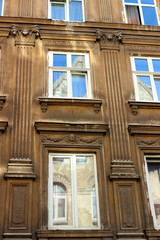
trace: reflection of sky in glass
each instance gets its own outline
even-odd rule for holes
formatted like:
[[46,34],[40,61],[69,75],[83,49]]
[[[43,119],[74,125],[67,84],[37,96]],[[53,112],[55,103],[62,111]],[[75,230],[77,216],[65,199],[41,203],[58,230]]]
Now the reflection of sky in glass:
[[138,87],[139,91],[139,99],[142,100],[147,100],[152,101],[153,99],[152,89],[151,86],[150,77],[148,76],[137,76]]
[[0,0],[0,17],[2,14],[2,6],[3,0]]
[[51,18],[57,20],[65,20],[65,8],[64,4],[56,4],[52,3],[51,6]]
[[72,21],[78,21],[82,22],[83,21],[82,6],[82,1],[72,1],[70,2],[69,3],[69,20]]
[[158,101],[160,101],[160,78],[156,79],[155,77],[154,81],[155,79],[155,84],[157,93]]
[[72,74],[72,89],[73,97],[86,97],[86,82],[85,75]]
[[153,67],[154,72],[160,72],[160,60],[155,60],[157,59],[153,60],[152,59]]
[[144,4],[154,4],[154,0],[141,0],[141,3]]
[[156,15],[156,11],[154,7],[142,7],[143,14],[144,20],[145,25],[151,25],[158,26],[157,16]]
[[125,0],[125,3],[138,3],[138,0]]
[[53,66],[60,67],[67,67],[67,64],[66,55],[62,54],[53,54]]
[[79,68],[85,68],[85,56],[83,55],[73,55],[71,56],[72,58],[72,67]]
[[148,71],[148,64],[146,59],[135,59],[136,72],[137,71]]
[[53,96],[66,97],[67,97],[67,76],[66,72],[54,71],[53,74]]

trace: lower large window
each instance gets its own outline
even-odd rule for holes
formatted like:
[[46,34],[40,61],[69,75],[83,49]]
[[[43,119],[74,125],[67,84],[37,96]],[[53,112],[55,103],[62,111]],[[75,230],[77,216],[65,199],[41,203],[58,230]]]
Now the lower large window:
[[49,222],[48,227],[51,229],[68,229],[75,228],[88,229],[99,228],[100,225],[99,220],[99,207],[98,198],[97,179],[96,160],[94,154],[55,154],[51,153],[49,156],[49,172],[48,195],[48,216]]
[[132,63],[133,79],[134,77],[135,90],[136,100],[145,101],[160,101],[160,58],[142,57],[132,57],[131,59]]
[[153,217],[155,228],[156,228],[160,229],[160,156],[152,157],[153,156],[149,156],[147,157],[146,158],[146,165],[147,179],[149,194],[150,203]]

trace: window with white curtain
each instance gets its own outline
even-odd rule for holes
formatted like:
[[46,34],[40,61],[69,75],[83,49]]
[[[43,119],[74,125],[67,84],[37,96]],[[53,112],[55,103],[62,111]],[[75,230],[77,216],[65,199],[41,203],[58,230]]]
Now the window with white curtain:
[[136,100],[141,101],[148,101],[159,102],[160,100],[160,58],[152,57],[131,57],[132,69],[134,82],[135,90],[135,94]]
[[152,25],[157,26],[159,25],[158,21],[156,4],[156,0],[123,0],[124,2],[125,9],[125,13],[127,20],[128,23],[133,24]]
[[62,52],[49,52],[49,90],[48,88],[49,93],[49,97],[66,98],[91,98],[90,76],[89,55],[84,53],[74,53],[68,52],[70,53]]
[[4,1],[6,0],[0,0],[0,16],[3,16],[4,6]]
[[49,165],[48,188],[48,228],[51,229],[99,229],[100,227],[99,205],[98,196],[97,169],[96,164],[96,158],[95,154],[68,154],[49,153]]
[[160,229],[160,156],[145,156],[145,160],[146,174],[147,182],[149,197],[150,204],[152,216],[153,216],[154,225],[156,229]]
[[75,21],[73,22],[83,22],[84,20],[84,0],[48,0],[48,17],[54,20]]

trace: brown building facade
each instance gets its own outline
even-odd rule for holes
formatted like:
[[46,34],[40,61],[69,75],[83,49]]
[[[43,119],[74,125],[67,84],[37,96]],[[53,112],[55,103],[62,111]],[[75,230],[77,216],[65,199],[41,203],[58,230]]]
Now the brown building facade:
[[125,240],[141,239],[160,240],[160,59],[160,0],[16,0],[0,0],[0,6],[0,157],[0,239],[9,240],[58,240],[62,239],[71,240],[79,239],[86,240]]

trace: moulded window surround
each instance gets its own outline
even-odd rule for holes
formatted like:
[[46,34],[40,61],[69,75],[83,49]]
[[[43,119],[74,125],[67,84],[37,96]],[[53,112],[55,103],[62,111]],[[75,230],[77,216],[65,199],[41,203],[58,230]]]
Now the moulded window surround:
[[159,25],[158,14],[156,4],[156,0],[123,0],[124,7],[125,11],[125,15],[127,20],[127,23],[134,24],[150,25],[157,26]]
[[65,52],[49,52],[49,72],[48,95],[49,97],[62,98],[92,98],[91,90],[90,73],[89,58],[89,54],[85,53]]
[[152,57],[131,57],[131,61],[133,76],[135,91],[135,95],[136,101],[158,102],[160,101],[160,58]]
[[4,1],[6,0],[0,0],[0,16],[3,16],[4,14]]
[[150,205],[152,213],[154,225],[155,229],[160,229],[160,156],[155,155],[153,156],[145,156],[145,165],[147,182],[149,197]]
[[84,0],[48,0],[48,18],[55,20],[71,21],[76,22],[83,22],[85,21],[84,10]]
[[[100,227],[99,205],[98,192],[97,176],[96,159],[95,154],[67,154],[49,153],[49,166],[48,189],[48,229],[99,229]],[[55,197],[55,191],[51,190],[56,187],[52,187],[57,185],[61,186],[65,185],[62,191],[60,189]],[[57,202],[53,204],[54,199],[62,199],[63,196],[63,207],[61,202],[57,211],[54,206],[58,206]],[[55,219],[55,215],[58,216],[58,210],[60,214],[59,218]],[[84,162],[84,158],[88,160]],[[94,188],[94,196],[93,193],[93,186]],[[62,195],[60,197],[60,191]],[[93,212],[94,214],[94,220],[93,217]]]

